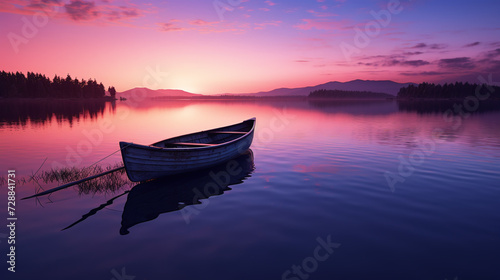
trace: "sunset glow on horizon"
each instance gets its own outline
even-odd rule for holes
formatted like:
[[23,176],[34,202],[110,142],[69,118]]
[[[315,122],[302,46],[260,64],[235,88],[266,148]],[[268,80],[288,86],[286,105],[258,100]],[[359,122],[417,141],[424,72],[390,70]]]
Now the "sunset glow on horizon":
[[455,81],[484,82],[477,78],[481,75],[487,80],[491,73],[493,82],[500,80],[500,1],[480,1],[472,4],[468,1],[386,1],[316,0],[312,1],[202,0],[180,1],[95,0],[13,0],[0,3],[2,38],[0,45],[2,56],[2,70],[9,72],[37,72],[49,77],[70,75],[79,79],[93,78],[107,86],[114,86],[120,92],[136,87],[147,87],[153,89],[176,89],[205,94],[258,92],[283,87],[304,87],[332,81],[369,80],[392,80],[398,82],[451,82]]

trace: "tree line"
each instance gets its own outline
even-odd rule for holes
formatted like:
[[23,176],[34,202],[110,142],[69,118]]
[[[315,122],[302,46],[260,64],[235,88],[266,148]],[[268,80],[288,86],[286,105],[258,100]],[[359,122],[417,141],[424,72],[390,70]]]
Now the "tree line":
[[[103,84],[98,82],[95,79],[83,80],[74,79],[68,74],[65,79],[55,75],[52,80],[44,75],[27,71],[27,76],[20,72],[13,73],[10,72],[0,71],[0,97],[9,98],[101,98],[105,96],[105,88]],[[112,87],[108,87],[111,97],[115,98],[116,90]]]
[[468,83],[456,82],[454,83],[446,83],[442,85],[430,83],[423,83],[416,85],[410,85],[400,89],[397,95],[398,98],[417,98],[440,99],[462,99],[472,95],[487,97],[493,99],[500,99],[500,87],[483,84],[474,84]]
[[309,97],[312,98],[340,98],[347,99],[352,98],[350,99],[365,98],[393,98],[395,96],[384,93],[380,93],[367,91],[356,91],[338,90],[334,90],[321,89],[310,92]]

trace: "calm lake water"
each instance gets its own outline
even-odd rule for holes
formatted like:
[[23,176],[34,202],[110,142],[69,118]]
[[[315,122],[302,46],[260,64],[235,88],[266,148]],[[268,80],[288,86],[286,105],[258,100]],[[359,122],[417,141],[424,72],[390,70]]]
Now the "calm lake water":
[[[0,172],[3,179],[0,195],[0,241],[1,279],[136,279],[437,279],[500,279],[500,111],[484,108],[465,116],[442,113],[454,105],[411,106],[391,101],[366,102],[250,101],[129,101],[113,103],[33,102],[0,102]],[[39,199],[19,200],[40,190],[58,186],[57,182],[44,181],[41,175],[54,168],[95,166],[105,168],[122,162],[117,143],[123,141],[147,144],[178,135],[235,123],[253,117],[258,118],[255,138],[250,152],[237,158],[239,174],[228,176],[224,165],[205,171],[137,185],[127,181],[124,174],[117,174],[106,182],[70,188]],[[7,187],[7,170],[15,170],[17,185],[16,189],[15,274],[8,271]],[[28,179],[36,173],[35,180]]]

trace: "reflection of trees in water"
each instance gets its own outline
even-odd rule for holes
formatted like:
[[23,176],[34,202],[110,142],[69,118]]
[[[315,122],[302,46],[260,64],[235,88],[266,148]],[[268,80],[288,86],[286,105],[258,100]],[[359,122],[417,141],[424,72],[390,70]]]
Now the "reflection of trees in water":
[[395,113],[397,112],[397,108],[393,100],[383,99],[354,99],[350,100],[342,99],[309,99],[308,102],[310,108],[326,113],[342,113],[354,115],[383,115]]
[[[67,119],[70,125],[76,120],[91,118],[92,119],[102,116],[106,107],[106,101],[102,100],[53,100],[49,99],[37,100],[24,99],[22,100],[0,100],[0,127],[6,124],[11,124],[25,126],[28,121],[35,124],[44,124],[51,121],[54,116],[59,123]],[[116,107],[111,105],[110,109],[114,112]]]
[[442,112],[436,113],[418,113],[414,111],[403,111],[397,114],[382,116],[377,120],[367,120],[362,122],[358,122],[353,128],[351,134],[352,138],[363,143],[376,143],[385,146],[389,146],[401,148],[412,149],[418,148],[422,141],[431,141],[437,143],[456,143],[470,147],[479,147],[483,148],[500,147],[500,122],[497,121],[500,117],[500,110],[487,110],[480,113],[471,114],[466,117],[462,117],[459,115],[447,116]]
[[[410,112],[430,116],[435,115],[440,121],[440,126],[435,128],[442,129],[436,141],[451,142],[456,142],[459,138],[470,146],[499,147],[500,143],[496,140],[500,138],[500,132],[497,121],[500,111],[500,100],[492,100],[488,99],[475,104],[471,101],[468,105],[470,109],[476,109],[468,111],[464,104],[464,100],[457,99],[455,100],[397,100],[398,106],[400,112]],[[465,129],[470,132],[464,133]],[[472,107],[477,105],[477,109]]]
[[[492,111],[500,111],[500,100],[490,100],[480,101],[478,106],[471,101],[468,105],[470,109],[477,106],[477,109],[472,111],[467,110],[464,106],[464,100],[397,100],[399,111],[412,112],[416,112],[419,114],[436,114],[443,113],[449,110],[451,110],[456,113],[460,112],[457,110],[463,110],[464,113],[480,113]],[[461,106],[457,109],[454,109],[458,106]]]

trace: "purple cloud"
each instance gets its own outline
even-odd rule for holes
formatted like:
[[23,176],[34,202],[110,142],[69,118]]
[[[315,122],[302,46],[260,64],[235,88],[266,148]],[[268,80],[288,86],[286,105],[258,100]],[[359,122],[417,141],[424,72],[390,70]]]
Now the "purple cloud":
[[107,19],[111,21],[118,21],[124,19],[138,17],[142,14],[141,13],[139,9],[132,7],[120,6],[113,10],[105,12],[103,11],[99,12],[102,14],[106,14]]
[[[75,21],[85,21],[92,20],[100,18],[104,18],[110,21],[119,21],[125,19],[137,17],[141,16],[142,12],[138,8],[125,6],[113,6],[109,5],[105,6],[97,6],[94,1],[76,0],[72,0],[68,3],[64,4],[65,11],[69,18]],[[40,0],[45,3],[48,2],[59,3],[58,0]]]
[[439,61],[438,65],[442,68],[455,69],[470,69],[475,68],[475,66],[474,62],[469,58],[471,57],[457,57],[455,58],[443,59],[439,60]]
[[500,48],[497,48],[497,49],[490,51],[486,53],[486,57],[489,59],[492,59],[497,57],[500,56]]
[[445,44],[430,44],[429,47],[431,49],[443,49],[447,47],[447,45]]
[[189,23],[192,25],[200,25],[198,26],[211,25],[216,23],[218,22],[210,22],[199,19],[195,20],[194,20]]
[[[407,60],[406,57],[411,56],[406,53],[401,54],[385,55],[379,55],[367,57],[363,60],[374,60],[370,62],[358,62],[359,65],[374,66],[380,66],[378,65],[387,66],[405,66],[418,67],[431,64],[430,62],[423,60]],[[417,52],[419,54],[421,53]]]
[[[169,23],[159,23],[158,25],[160,26],[160,30],[163,31],[169,32],[170,31],[182,31],[187,29],[185,28],[180,27],[175,24],[171,22],[167,22]],[[172,20],[175,21],[177,20]]]
[[467,44],[463,47],[472,47],[476,46],[480,44],[480,42],[472,42],[474,43]]
[[397,65],[401,63],[401,61],[396,59],[390,59],[386,61],[385,61],[383,65],[384,66],[393,66]]
[[419,55],[424,53],[420,51],[415,51],[417,52],[404,52],[403,55],[410,56],[415,55]]
[[124,17],[136,17],[140,15],[139,10],[135,8],[131,7],[129,7],[121,6],[121,12]]
[[392,60],[386,61],[384,64],[384,66],[394,66],[399,65],[408,66],[417,67],[430,64],[430,62],[422,60],[410,60],[404,61],[393,59]]
[[87,2],[80,0],[72,0],[69,4],[65,4],[64,7],[66,11],[66,12],[72,20],[76,21],[85,20],[90,20],[99,17],[99,12],[96,7],[94,2]]
[[432,44],[420,43],[410,48],[415,49],[415,48],[420,49],[425,48],[437,50],[438,49],[443,49],[447,47],[447,45],[445,44]]
[[61,4],[61,0],[31,0],[27,6],[27,7],[34,8],[39,8],[43,9],[47,7],[48,6],[58,6]]
[[495,73],[497,76],[499,72],[500,74],[500,61],[496,60],[492,61],[491,61],[485,70],[490,73]]
[[423,43],[420,43],[416,45],[411,48],[423,48],[427,47],[427,44]]
[[404,61],[400,63],[403,65],[405,65],[417,67],[426,65],[430,64],[430,62],[422,60],[407,60],[409,61]]
[[448,74],[447,72],[429,71],[424,71],[422,72],[405,72],[401,73],[401,75],[408,76],[432,76]]
[[351,22],[344,20],[337,21],[333,20],[330,20],[322,18],[318,18],[316,19],[302,19],[302,23],[295,25],[294,28],[301,30],[309,30],[313,29],[322,30],[346,30],[351,28],[352,27],[347,25]]

